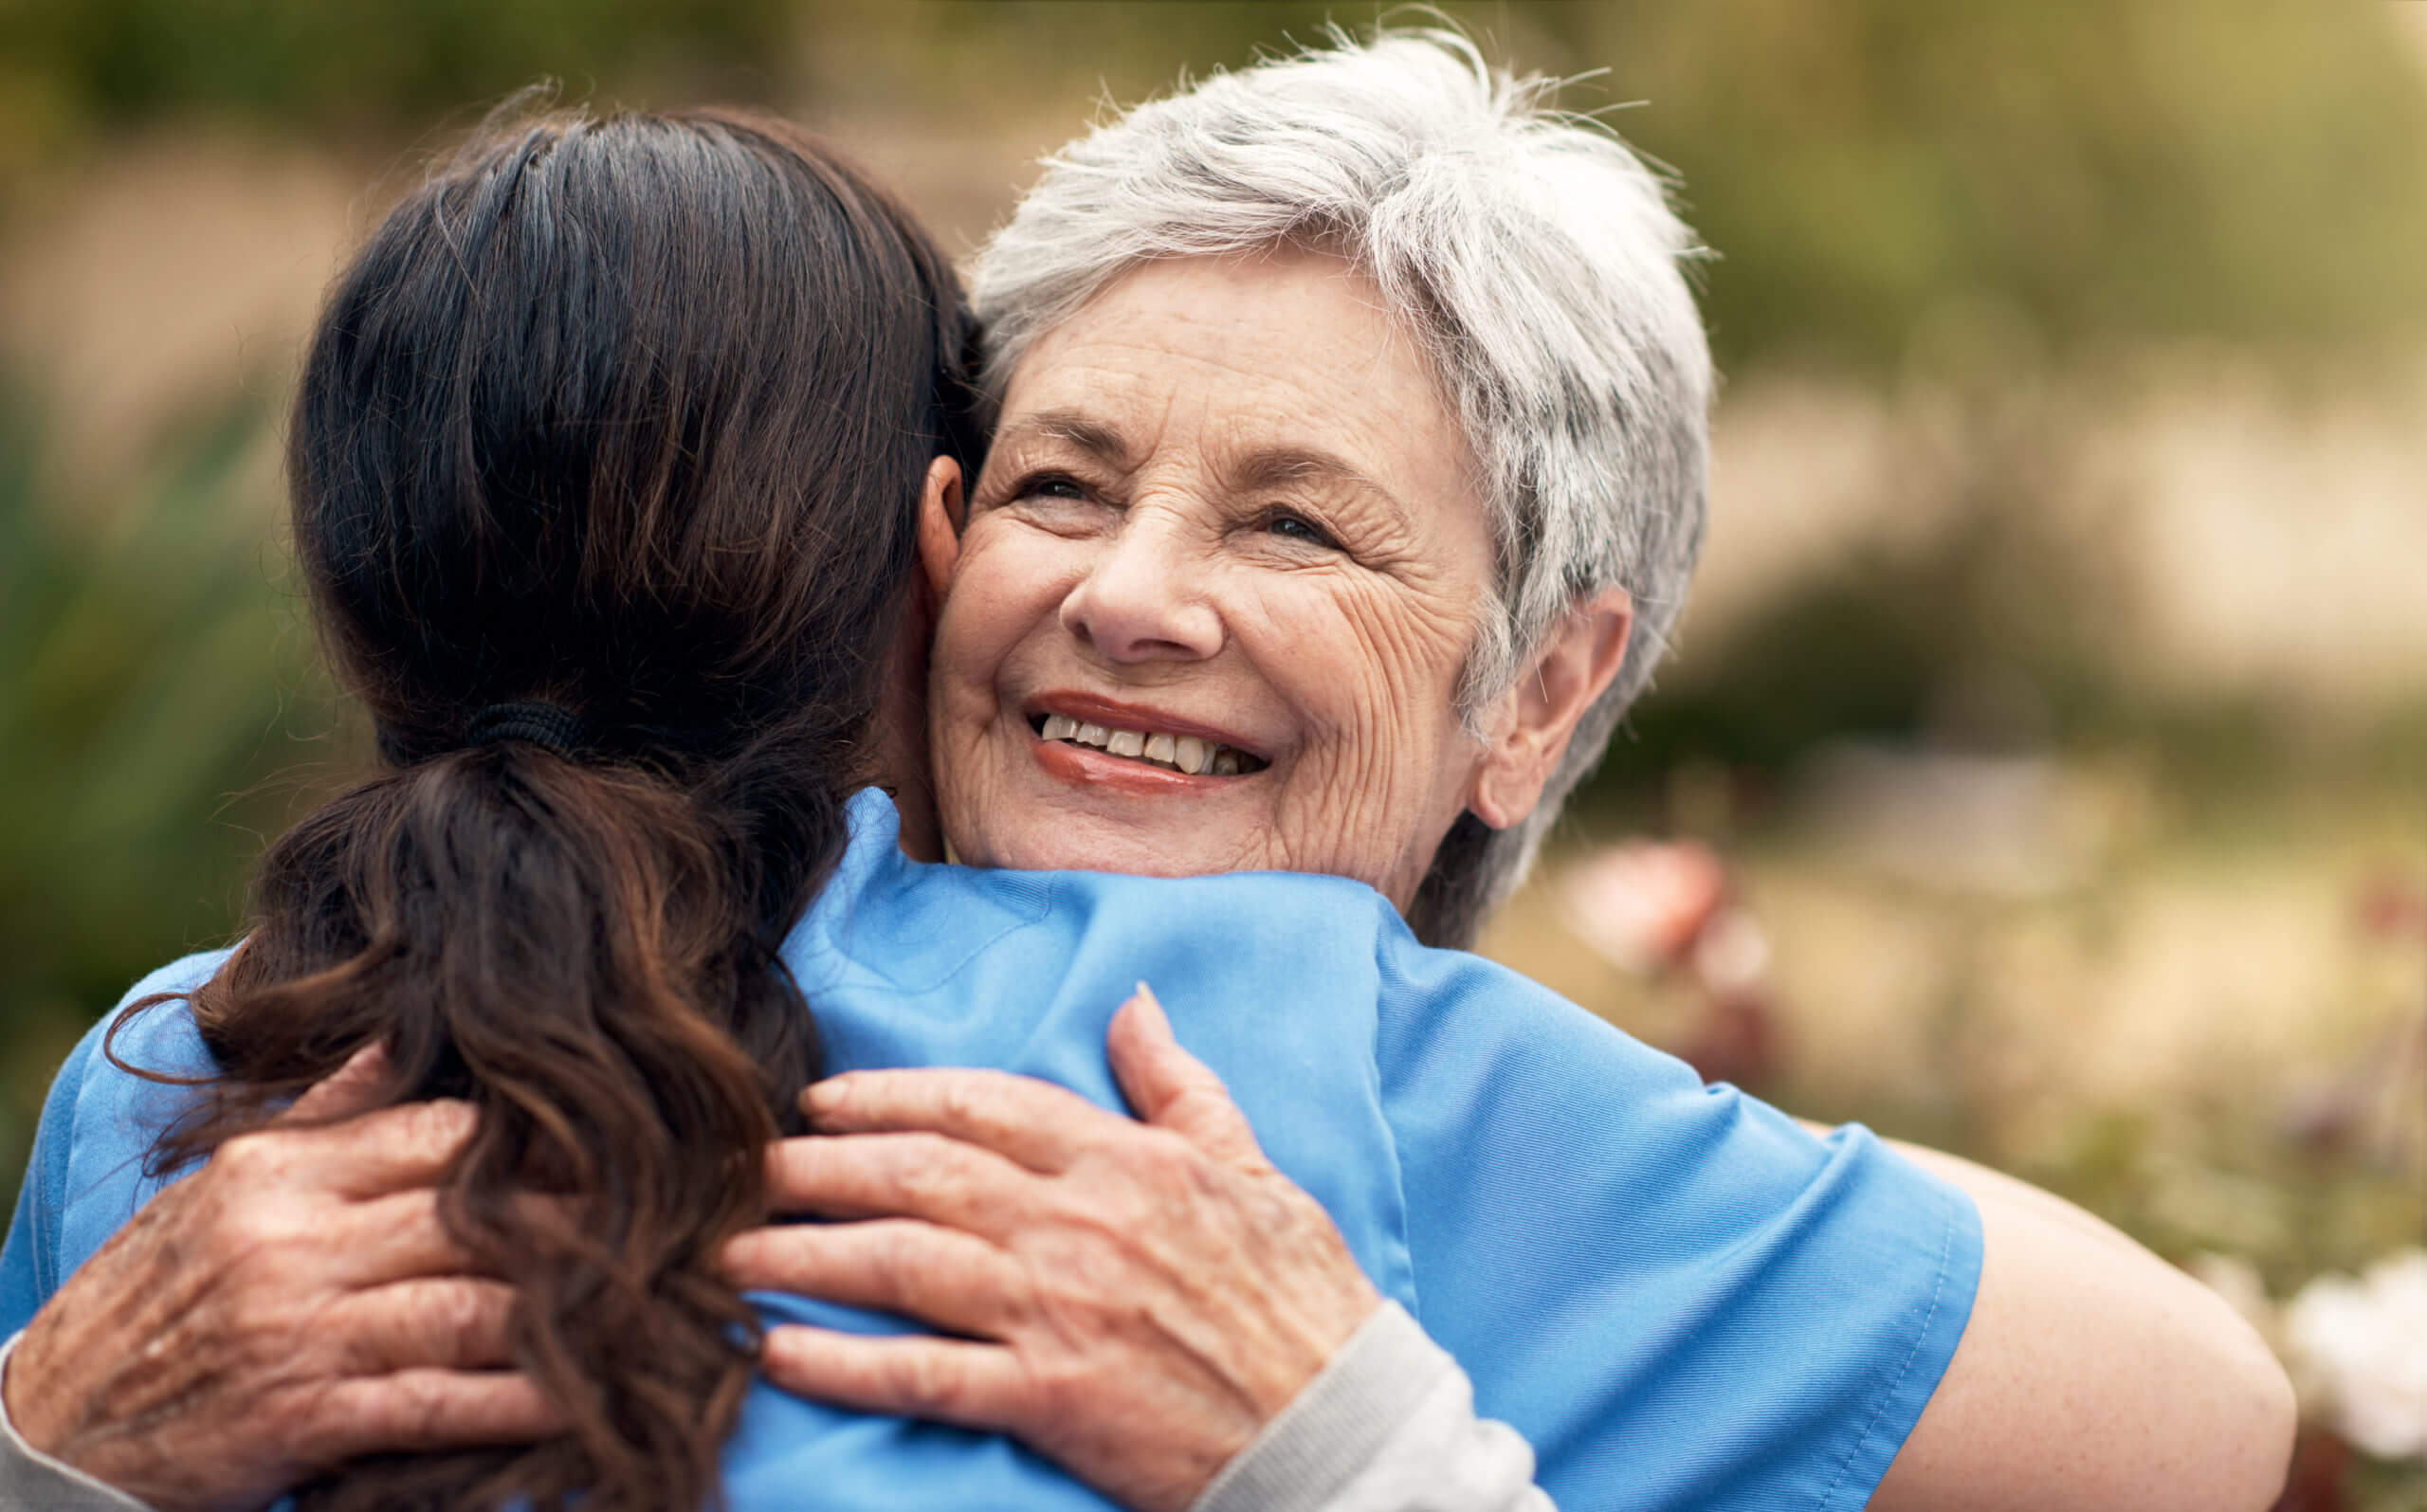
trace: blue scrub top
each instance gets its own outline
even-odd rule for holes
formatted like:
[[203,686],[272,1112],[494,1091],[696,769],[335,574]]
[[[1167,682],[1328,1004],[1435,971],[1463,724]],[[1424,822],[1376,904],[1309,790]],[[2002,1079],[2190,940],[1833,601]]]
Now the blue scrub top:
[[[784,950],[817,1017],[830,1068],[977,1065],[1040,1076],[1121,1109],[1102,1044],[1111,1013],[1140,979],[1153,984],[1184,1044],[1222,1076],[1277,1166],[1323,1203],[1376,1285],[1407,1306],[1471,1375],[1479,1412],[1513,1424],[1536,1448],[1539,1482],[1566,1512],[1808,1512],[1863,1506],[1940,1379],[1969,1317],[1981,1248],[1970,1200],[1897,1157],[1857,1125],[1816,1140],[1777,1111],[1647,1047],[1523,977],[1468,954],[1422,948],[1378,894],[1344,880],[1267,872],[1177,880],[923,866],[899,854],[893,809],[873,791],[854,799],[849,852]],[[1104,1509],[1098,1496],[1004,1437],[820,1408],[758,1383],[724,1458],[736,1509]],[[0,1336],[20,1328],[59,1284],[158,1189],[142,1157],[183,1095],[119,1071],[98,1050],[98,1026],[58,1073],[0,1266]],[[181,1001],[138,1015],[116,1042],[120,1058],[159,1070],[207,1073],[211,1066]],[[767,1319],[900,1333],[901,1321],[769,1293],[753,1297]],[[189,957],[139,983],[128,999],[198,986],[225,960],[223,952]]]

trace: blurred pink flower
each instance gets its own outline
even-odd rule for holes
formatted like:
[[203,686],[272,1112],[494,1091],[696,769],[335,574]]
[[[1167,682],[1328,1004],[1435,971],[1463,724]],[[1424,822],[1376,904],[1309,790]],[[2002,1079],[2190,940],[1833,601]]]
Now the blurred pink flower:
[[2427,893],[2408,875],[2386,869],[2367,879],[2359,891],[2357,913],[2362,931],[2381,939],[2427,936]]
[[1709,847],[1695,842],[1632,841],[1606,847],[1569,865],[1557,887],[1558,908],[1566,926],[1599,956],[1623,970],[1649,975],[1685,963],[1702,931],[1725,902],[1726,881],[1724,865]]
[[1606,961],[1638,975],[1683,973],[1703,996],[1699,1016],[1669,1048],[1709,1080],[1759,1089],[1776,1074],[1780,1054],[1780,1037],[1769,985],[1770,948],[1766,935],[1750,913],[1733,902],[1725,865],[1709,847],[1696,842],[1633,841],[1607,847],[1569,866],[1557,890],[1558,908],[1568,928]]

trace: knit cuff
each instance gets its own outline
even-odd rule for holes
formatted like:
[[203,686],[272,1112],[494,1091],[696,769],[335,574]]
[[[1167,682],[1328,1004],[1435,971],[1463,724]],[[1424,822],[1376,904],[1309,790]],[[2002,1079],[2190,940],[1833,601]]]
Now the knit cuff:
[[[6,1411],[5,1394],[0,1392],[0,1507],[14,1512],[146,1512],[144,1505],[113,1487],[32,1448],[23,1439]],[[9,1361],[23,1336],[21,1331],[0,1345],[0,1382],[4,1382]]]
[[1207,1485],[1188,1512],[1316,1512],[1369,1464],[1454,1363],[1397,1303],[1386,1300],[1300,1393]]

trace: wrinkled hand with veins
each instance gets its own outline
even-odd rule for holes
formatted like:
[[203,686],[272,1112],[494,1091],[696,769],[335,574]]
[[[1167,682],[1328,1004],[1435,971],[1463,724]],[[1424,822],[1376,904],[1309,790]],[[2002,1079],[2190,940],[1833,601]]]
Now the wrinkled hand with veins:
[[261,1130],[229,1140],[197,1172],[160,1193],[65,1282],[25,1329],[0,1383],[10,1420],[29,1446],[162,1512],[211,1512],[261,1506],[301,1482],[362,1453],[527,1442],[557,1430],[559,1417],[532,1381],[508,1368],[509,1287],[479,1275],[440,1221],[435,1184],[473,1129],[474,1109],[457,1101],[368,1108],[384,1075],[380,1050],[366,1049]]
[[1114,1016],[1106,1041],[1113,1070],[1138,1118],[1121,1117],[1044,1081],[980,1069],[852,1071],[812,1085],[802,1100],[818,1134],[782,1141],[770,1152],[770,1198],[780,1211],[847,1221],[757,1229],[730,1243],[723,1268],[735,1283],[907,1315],[956,1337],[869,1337],[790,1324],[768,1330],[761,1369],[776,1385],[834,1405],[1008,1432],[1139,1512],[1178,1512],[1289,1402],[1381,1303],[1322,1207],[1271,1165],[1216,1076],[1177,1045],[1159,1006],[1143,988]]

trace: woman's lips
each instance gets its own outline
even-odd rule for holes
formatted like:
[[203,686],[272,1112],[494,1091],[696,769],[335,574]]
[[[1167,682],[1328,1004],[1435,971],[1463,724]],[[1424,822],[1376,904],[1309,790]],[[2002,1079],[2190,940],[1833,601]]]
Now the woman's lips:
[[1239,777],[1190,774],[1065,741],[1038,738],[1031,744],[1039,767],[1050,777],[1068,785],[1140,796],[1193,795],[1203,796],[1237,782]]
[[1240,774],[1258,759],[1232,746],[1188,735],[1114,728],[1052,713],[1033,721],[1031,728],[1045,741],[1068,743],[1084,750],[1103,750],[1114,757],[1134,760],[1191,775],[1231,776]]
[[1045,745],[1065,747],[1083,757],[1102,753],[1103,758],[1184,777],[1228,778],[1262,771],[1269,763],[1228,732],[1158,710],[1073,692],[1044,694],[1025,713],[1030,731]]

